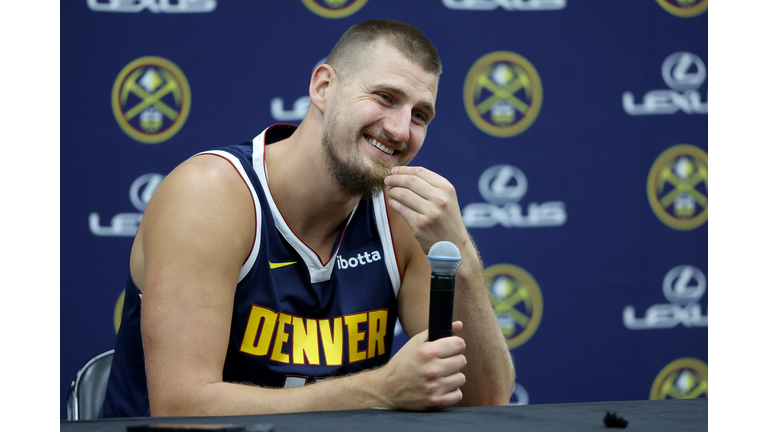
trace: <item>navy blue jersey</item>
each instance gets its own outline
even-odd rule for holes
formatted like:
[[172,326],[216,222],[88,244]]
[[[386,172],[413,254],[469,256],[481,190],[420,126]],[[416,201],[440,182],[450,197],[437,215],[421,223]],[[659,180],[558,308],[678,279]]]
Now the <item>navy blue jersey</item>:
[[[294,130],[292,126],[278,125],[267,129],[250,143],[200,153],[225,157],[240,174],[253,195],[257,229],[252,250],[241,270],[236,291],[229,343],[222,378],[228,382],[247,382],[266,387],[294,387],[383,365],[389,360],[397,314],[397,296],[400,286],[400,278],[383,194],[359,203],[348,218],[336,241],[331,259],[325,263],[294,233],[283,218],[270,193],[264,157],[264,145],[288,137]],[[149,409],[140,330],[141,294],[129,277],[121,326],[118,333],[112,369],[102,413],[102,417],[129,417],[149,415]]]

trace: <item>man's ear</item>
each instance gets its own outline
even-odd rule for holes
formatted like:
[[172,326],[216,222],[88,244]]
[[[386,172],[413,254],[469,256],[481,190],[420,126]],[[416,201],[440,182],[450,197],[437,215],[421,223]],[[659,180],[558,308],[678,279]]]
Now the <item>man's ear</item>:
[[312,75],[309,90],[309,95],[312,103],[320,112],[324,114],[333,92],[333,88],[338,79],[335,72],[331,66],[327,64],[320,64],[314,71]]

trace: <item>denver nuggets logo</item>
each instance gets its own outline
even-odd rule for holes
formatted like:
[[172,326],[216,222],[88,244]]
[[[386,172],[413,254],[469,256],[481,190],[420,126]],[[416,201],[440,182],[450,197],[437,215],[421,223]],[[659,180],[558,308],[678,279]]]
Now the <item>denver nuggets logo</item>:
[[314,13],[322,17],[329,18],[343,18],[353,14],[362,8],[367,2],[367,0],[302,0],[305,6]]
[[656,0],[659,5],[671,14],[681,17],[693,17],[699,15],[708,9],[708,0]]
[[114,84],[112,94],[112,106],[115,117],[122,130],[134,139],[144,143],[153,144],[165,141],[177,133],[184,124],[189,114],[191,103],[191,95],[188,82],[181,70],[174,63],[159,57],[142,57],[128,64],[119,74]]
[[674,146],[666,150],[657,158],[652,167],[647,180],[647,193],[650,204],[655,214],[667,225],[678,230],[688,230],[696,228],[704,223],[708,216],[708,161],[707,154],[695,146],[684,144]]
[[508,264],[497,264],[486,269],[485,273],[488,284],[489,296],[499,325],[506,340],[508,348],[515,348],[526,342],[536,331],[541,320],[543,308],[543,302],[541,292],[538,285],[531,275],[520,267]]
[[536,118],[541,108],[543,91],[540,78],[535,68],[524,58],[512,52],[498,51],[486,55],[477,60],[471,68],[466,78],[464,88],[464,103],[468,114],[473,123],[484,132],[497,137],[508,137],[516,135],[527,129]]
[[674,361],[665,367],[659,374],[654,381],[650,394],[650,400],[707,398],[708,392],[708,369],[706,364],[699,360],[694,358],[683,358]]

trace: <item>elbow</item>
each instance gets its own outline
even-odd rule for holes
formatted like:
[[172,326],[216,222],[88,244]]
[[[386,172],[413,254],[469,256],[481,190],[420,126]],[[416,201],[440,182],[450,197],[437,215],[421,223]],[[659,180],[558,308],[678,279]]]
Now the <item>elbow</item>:
[[170,417],[193,416],[201,416],[210,415],[207,411],[206,404],[200,403],[206,389],[187,389],[183,391],[175,391],[171,389],[149,391],[149,401],[150,415],[153,417]]
[[509,371],[508,378],[501,381],[507,384],[503,385],[500,385],[495,393],[491,397],[487,406],[509,406],[514,389],[515,381],[515,375],[514,366],[511,365]]
[[509,405],[510,400],[513,392],[516,380],[516,373],[513,358],[510,351],[509,355],[508,372],[508,381],[509,385],[508,387],[508,391],[504,405]]
[[150,403],[150,417],[168,417],[181,416],[174,411],[166,408],[167,407],[162,407],[155,403],[156,404]]
[[183,409],[184,406],[189,407],[189,404],[180,401],[179,398],[169,394],[156,394],[150,394],[149,400],[150,414],[153,417],[168,417],[183,416],[187,414],[188,409]]
[[511,380],[506,392],[504,394],[496,405],[509,405],[511,401],[512,395],[514,391],[515,382],[515,378],[514,371],[513,371]]
[[508,356],[506,357],[507,361],[502,373],[499,382],[501,383],[491,397],[488,405],[497,406],[505,406],[509,405],[514,389],[516,378],[515,368],[511,353],[507,351]]
[[514,366],[510,357],[508,357],[509,361],[504,367],[496,366],[493,373],[481,374],[483,383],[484,384],[471,387],[462,389],[466,397],[456,406],[509,406],[516,378]]
[[481,375],[484,381],[483,390],[478,394],[473,394],[471,401],[467,401],[464,406],[508,406],[515,386],[515,366],[512,358],[512,354],[505,348],[503,356],[501,356],[492,371],[488,369],[487,373]]
[[204,409],[198,406],[191,401],[187,401],[180,399],[172,399],[154,398],[150,397],[149,403],[150,407],[150,415],[153,417],[176,417],[199,416],[206,416],[211,414],[206,413]]

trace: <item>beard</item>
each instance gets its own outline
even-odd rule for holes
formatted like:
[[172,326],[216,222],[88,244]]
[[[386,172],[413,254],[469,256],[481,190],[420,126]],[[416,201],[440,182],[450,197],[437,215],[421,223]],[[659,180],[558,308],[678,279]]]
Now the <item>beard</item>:
[[[346,138],[331,137],[331,131],[337,131],[342,130],[337,122],[336,109],[330,111],[329,125],[322,130],[322,144],[324,149],[329,172],[338,183],[342,192],[350,196],[365,199],[371,198],[383,190],[385,177],[391,174],[392,165],[380,159],[375,160],[373,166],[369,167],[362,158],[357,145],[365,132],[375,137],[380,135],[370,128],[365,128],[358,134],[352,133]],[[338,149],[345,140],[353,144],[346,158],[339,154]]]

